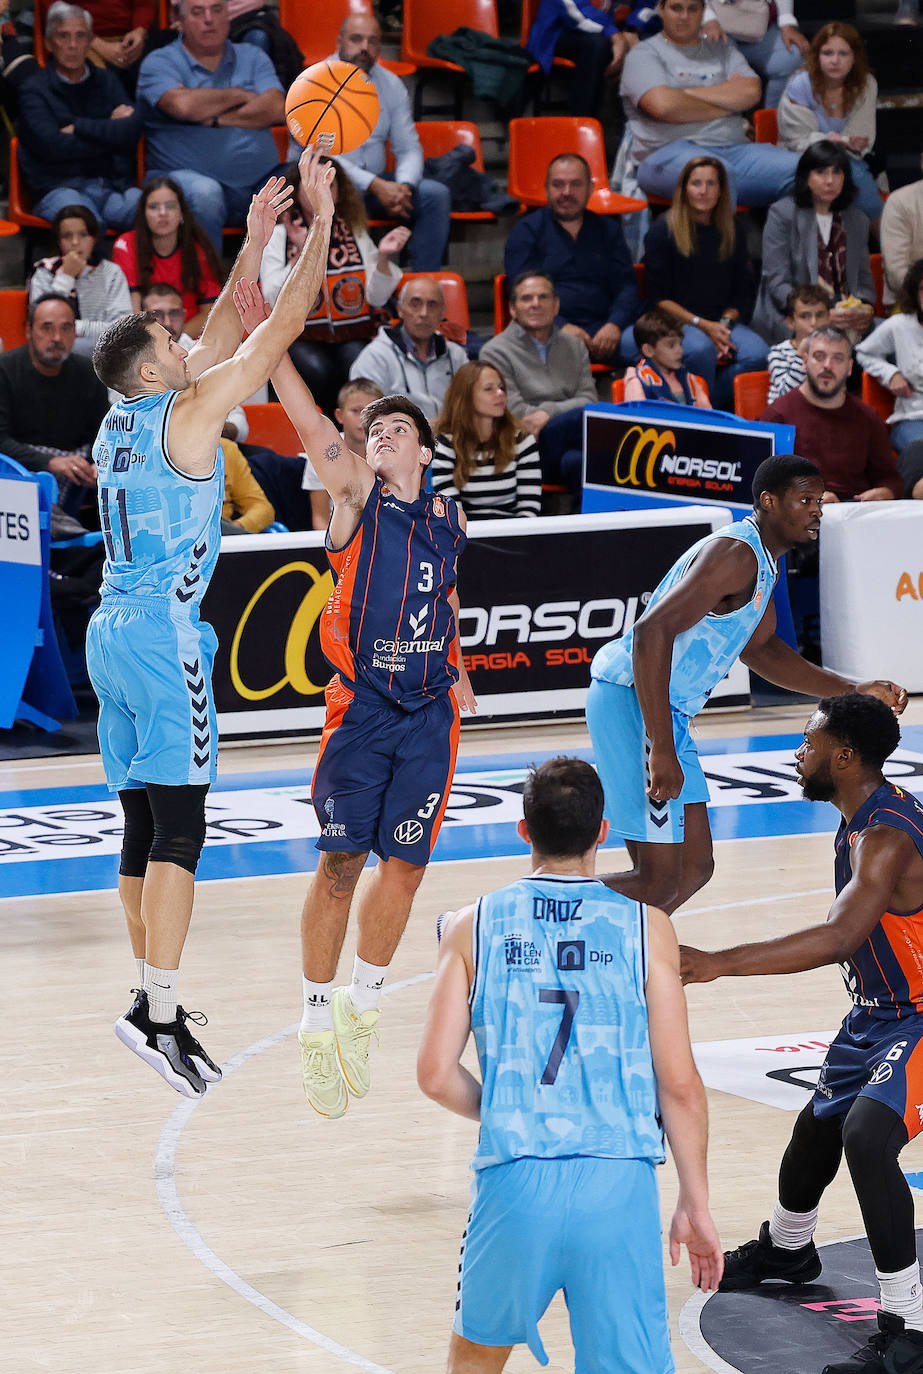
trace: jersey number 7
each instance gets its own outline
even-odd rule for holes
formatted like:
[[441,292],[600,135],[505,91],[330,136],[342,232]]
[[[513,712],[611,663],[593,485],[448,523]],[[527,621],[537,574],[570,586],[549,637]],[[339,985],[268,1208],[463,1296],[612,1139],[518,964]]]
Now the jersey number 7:
[[548,987],[539,989],[539,1001],[543,1003],[551,1003],[563,1005],[562,1019],[540,1082],[544,1085],[554,1084],[559,1071],[560,1065],[570,1039],[573,1023],[579,1002],[580,992]]

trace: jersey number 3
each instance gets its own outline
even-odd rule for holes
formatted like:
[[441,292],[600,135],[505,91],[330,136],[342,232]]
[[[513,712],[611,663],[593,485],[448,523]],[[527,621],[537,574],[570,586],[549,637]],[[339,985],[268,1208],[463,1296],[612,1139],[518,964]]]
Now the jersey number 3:
[[562,1019],[540,1082],[544,1085],[554,1084],[571,1035],[572,1028],[580,997],[579,991],[545,987],[538,990],[540,1002],[563,1005]]

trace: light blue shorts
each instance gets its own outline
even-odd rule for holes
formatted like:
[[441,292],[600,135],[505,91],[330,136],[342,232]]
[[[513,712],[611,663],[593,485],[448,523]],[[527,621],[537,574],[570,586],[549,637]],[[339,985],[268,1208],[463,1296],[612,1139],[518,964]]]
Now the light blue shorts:
[[87,669],[99,703],[98,736],[107,785],[113,792],[150,783],[172,786],[209,784],[216,778],[218,733],[210,683],[217,640],[213,627],[197,620],[171,618],[165,599],[125,597],[114,601],[106,598],[89,622],[86,643]]
[[669,1343],[657,1185],[654,1166],[649,1161],[574,1157],[558,1159],[523,1158],[475,1172],[472,1209],[462,1246],[454,1331],[473,1343],[496,1348],[526,1343],[541,1365],[549,1363],[536,1326],[558,1289],[564,1292],[575,1350],[575,1374],[672,1374],[674,1366]]
[[673,731],[676,753],[684,775],[684,786],[679,798],[668,802],[654,803],[647,794],[649,742],[634,687],[617,685],[592,678],[586,702],[586,719],[593,746],[596,766],[603,784],[606,804],[605,812],[615,836],[639,842],[678,844],[684,840],[684,814],[686,805],[709,801],[708,787],[690,731],[689,717],[673,712]]

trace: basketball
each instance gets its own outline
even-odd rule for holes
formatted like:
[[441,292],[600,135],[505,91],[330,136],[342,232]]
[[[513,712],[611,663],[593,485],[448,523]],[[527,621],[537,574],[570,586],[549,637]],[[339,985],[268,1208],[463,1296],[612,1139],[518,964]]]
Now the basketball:
[[330,155],[352,152],[368,139],[379,119],[379,99],[374,84],[358,66],[338,59],[327,59],[308,68],[295,79],[286,95],[285,110],[288,127],[295,140],[302,145],[317,143]]

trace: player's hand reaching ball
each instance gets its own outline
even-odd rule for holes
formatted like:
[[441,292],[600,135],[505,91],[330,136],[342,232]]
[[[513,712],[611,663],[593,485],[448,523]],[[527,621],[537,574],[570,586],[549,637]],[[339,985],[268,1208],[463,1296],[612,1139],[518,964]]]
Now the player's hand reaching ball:
[[335,165],[328,160],[321,161],[327,156],[316,145],[308,144],[298,161],[302,188],[314,214],[328,220],[332,220],[335,209],[332,187],[335,177]]
[[257,194],[252,198],[246,221],[246,228],[248,240],[262,251],[268,243],[279,216],[293,206],[294,194],[291,186],[285,178],[275,176],[270,178]]
[[892,709],[895,715],[900,715],[904,710],[907,704],[908,696],[906,689],[890,681],[884,680],[876,680],[855,685],[857,692],[874,696],[881,700]]

